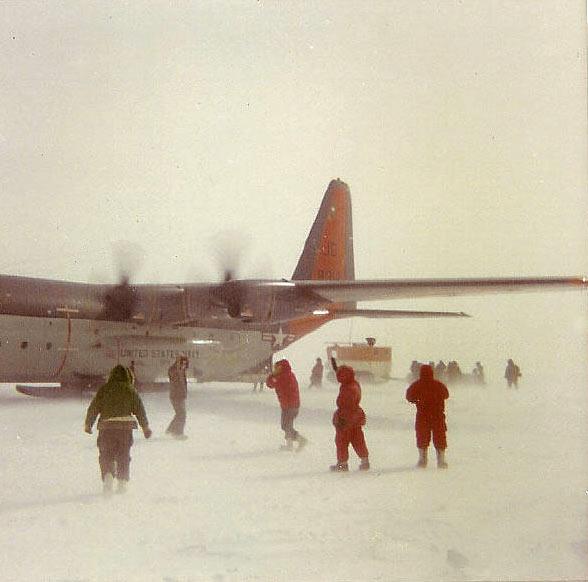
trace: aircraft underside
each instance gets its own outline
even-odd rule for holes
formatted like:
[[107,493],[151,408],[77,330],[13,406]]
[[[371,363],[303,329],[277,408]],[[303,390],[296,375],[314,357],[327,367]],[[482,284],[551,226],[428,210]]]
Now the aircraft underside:
[[197,381],[230,380],[262,372],[265,364],[271,360],[273,337],[256,330],[249,331],[194,327],[150,326],[116,322],[105,322],[59,318],[40,318],[1,315],[0,320],[0,382],[52,382],[70,386],[101,383],[115,364],[133,365],[139,383],[153,383],[167,379],[167,371],[177,355],[187,355],[190,361],[189,376]]

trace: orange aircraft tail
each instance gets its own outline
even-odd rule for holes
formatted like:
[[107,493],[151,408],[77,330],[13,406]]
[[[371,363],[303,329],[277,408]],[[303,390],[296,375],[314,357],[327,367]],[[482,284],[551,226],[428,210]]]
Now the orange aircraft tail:
[[[320,208],[306,240],[304,248],[292,277],[293,280],[355,280],[351,199],[349,188],[344,182],[337,179],[331,181],[323,198]],[[333,318],[332,314],[304,316],[288,323],[288,333],[298,338],[313,331]],[[330,312],[339,309],[353,310],[357,307],[355,303],[330,305]]]
[[351,280],[355,279],[353,244],[353,237],[351,203],[349,188],[345,183],[337,179],[330,182],[315,220],[305,243],[304,248],[292,277],[293,280]]

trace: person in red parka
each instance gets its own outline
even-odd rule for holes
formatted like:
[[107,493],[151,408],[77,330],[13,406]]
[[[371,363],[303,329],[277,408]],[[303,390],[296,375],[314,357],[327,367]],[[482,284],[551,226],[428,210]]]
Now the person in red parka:
[[281,446],[282,450],[293,450],[293,444],[295,440],[298,444],[297,451],[300,451],[308,440],[295,430],[293,425],[294,419],[298,416],[300,405],[299,389],[296,377],[292,370],[289,361],[284,359],[277,362],[274,366],[272,372],[268,377],[266,381],[266,385],[275,390],[281,407],[281,427],[285,434],[286,445]]
[[420,371],[420,379],[410,385],[406,393],[406,399],[417,406],[415,425],[417,447],[419,451],[419,460],[417,466],[423,468],[427,466],[427,454],[432,435],[433,443],[437,453],[437,468],[448,468],[445,459],[445,451],[447,447],[445,413],[444,414],[445,401],[449,396],[447,387],[442,383],[434,379],[433,370],[430,365],[422,365]]
[[363,428],[366,422],[365,411],[360,407],[361,395],[361,388],[355,377],[353,368],[344,365],[337,368],[336,377],[341,384],[339,394],[336,401],[337,407],[332,420],[336,430],[335,440],[337,455],[337,463],[329,467],[333,471],[348,471],[349,445],[350,443],[361,461],[359,470],[369,470],[369,454],[364,437]]

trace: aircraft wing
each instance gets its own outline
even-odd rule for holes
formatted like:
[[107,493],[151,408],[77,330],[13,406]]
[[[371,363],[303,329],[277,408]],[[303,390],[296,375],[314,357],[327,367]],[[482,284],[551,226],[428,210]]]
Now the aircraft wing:
[[327,313],[337,318],[359,317],[374,318],[432,318],[455,317],[471,317],[464,312],[428,311],[398,310],[366,309],[337,309]]
[[293,281],[289,283],[295,286],[297,293],[323,298],[328,302],[339,303],[392,299],[400,299],[445,296],[453,296],[558,290],[588,288],[588,277],[516,277],[515,278],[421,279],[354,280],[347,281],[313,280]]

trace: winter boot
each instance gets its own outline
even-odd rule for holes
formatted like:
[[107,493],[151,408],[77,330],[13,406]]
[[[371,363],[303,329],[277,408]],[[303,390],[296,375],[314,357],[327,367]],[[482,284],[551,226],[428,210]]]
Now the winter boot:
[[299,434],[297,437],[296,442],[297,440],[298,444],[296,451],[299,452],[304,448],[308,441],[305,437]]
[[424,448],[419,448],[419,459],[417,465],[418,468],[426,468],[428,459],[427,458],[428,449]]
[[445,460],[445,450],[438,449],[436,450],[437,456],[437,467],[443,469],[444,469],[448,468],[448,464]]
[[286,439],[286,443],[285,445],[281,445],[280,450],[285,451],[293,451],[293,442],[295,442],[291,439]]
[[349,470],[348,467],[348,463],[346,462],[338,462],[334,465],[330,465],[330,470],[336,472],[346,472]]
[[116,492],[119,494],[124,493],[127,491],[127,487],[128,481],[127,481],[123,479],[118,479]]
[[367,457],[365,457],[360,459],[361,461],[359,468],[360,471],[368,471],[370,468],[369,458]]
[[113,473],[107,473],[104,475],[103,482],[103,493],[104,495],[108,495],[112,494],[113,490],[114,478],[112,474]]

